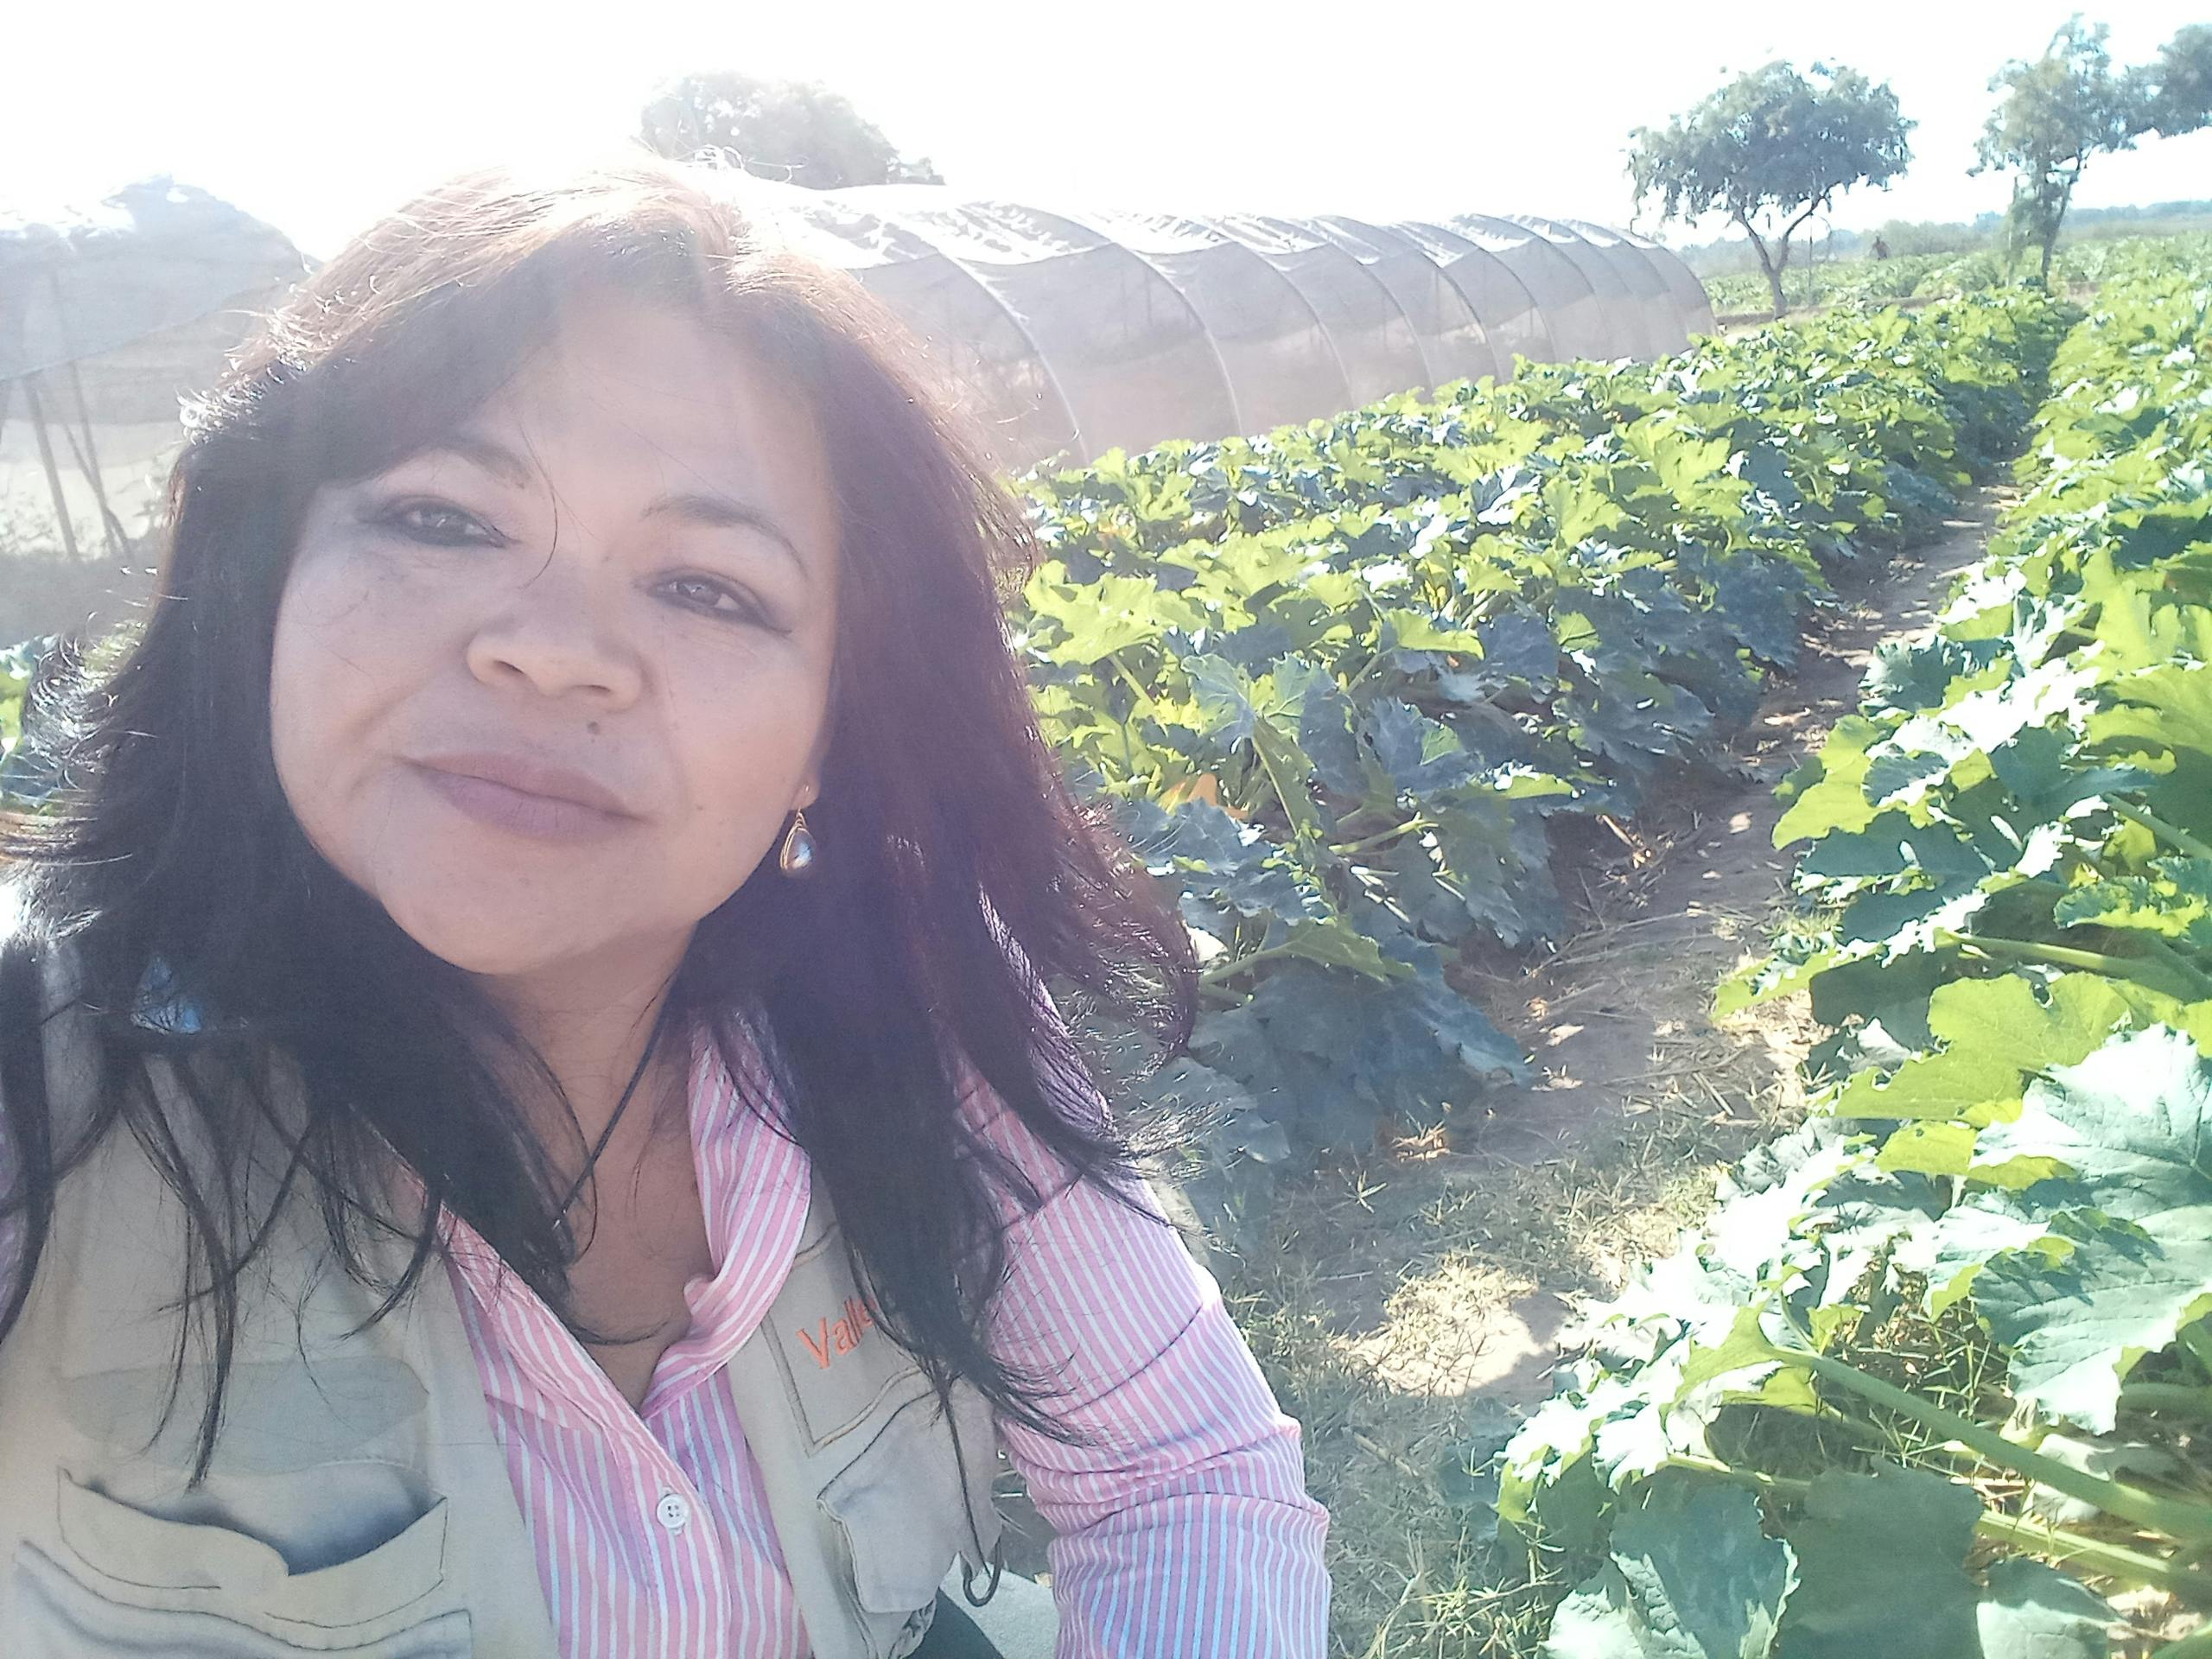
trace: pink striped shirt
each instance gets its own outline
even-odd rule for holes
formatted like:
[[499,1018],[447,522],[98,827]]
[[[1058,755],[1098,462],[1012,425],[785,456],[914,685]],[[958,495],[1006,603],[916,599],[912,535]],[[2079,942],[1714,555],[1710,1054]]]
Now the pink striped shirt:
[[[1092,1433],[1093,1446],[1072,1448],[1010,1423],[1001,1433],[1037,1507],[1056,1530],[1049,1557],[1062,1626],[1056,1659],[1295,1659],[1323,1653],[1329,1590],[1320,1556],[1328,1516],[1304,1489],[1299,1424],[1281,1412],[1208,1275],[1170,1228],[1131,1214],[1090,1185],[1070,1183],[1056,1159],[971,1071],[962,1098],[970,1122],[1052,1196],[1036,1214],[1014,1220],[991,1344],[1004,1362],[1057,1380],[1051,1410]],[[586,1351],[465,1224],[452,1224],[451,1275],[565,1659],[803,1659],[810,1649],[751,1454],[726,1390],[705,1386],[759,1325],[789,1269],[809,1205],[806,1156],[748,1107],[711,1042],[695,1041],[689,1103],[699,1186],[716,1270],[685,1287],[692,1325],[660,1358],[641,1410],[634,1410]],[[739,1058],[751,1098],[779,1111],[765,1065],[751,1052]],[[1075,1077],[1062,1109],[1103,1113],[1090,1078]],[[0,1269],[12,1265],[10,1228],[0,1224]],[[0,1135],[0,1192],[8,1185],[5,1135]]]

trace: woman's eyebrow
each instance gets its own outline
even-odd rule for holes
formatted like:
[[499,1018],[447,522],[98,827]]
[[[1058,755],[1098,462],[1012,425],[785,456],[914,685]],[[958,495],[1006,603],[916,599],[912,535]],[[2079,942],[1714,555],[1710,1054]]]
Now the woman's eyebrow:
[[448,435],[406,457],[410,461],[439,454],[449,454],[467,461],[516,488],[525,486],[533,480],[533,467],[521,457],[493,440],[478,434],[464,431]]
[[740,527],[755,529],[777,543],[804,575],[811,576],[791,537],[774,518],[761,508],[738,499],[717,493],[692,491],[666,493],[658,498],[644,511],[645,518],[669,514],[714,527]]
[[[665,493],[648,505],[643,516],[673,515],[712,527],[756,529],[779,545],[804,576],[812,576],[792,537],[775,518],[762,508],[714,490]],[[408,456],[409,461],[448,454],[517,488],[529,486],[535,474],[531,463],[492,438],[471,431],[452,433]]]

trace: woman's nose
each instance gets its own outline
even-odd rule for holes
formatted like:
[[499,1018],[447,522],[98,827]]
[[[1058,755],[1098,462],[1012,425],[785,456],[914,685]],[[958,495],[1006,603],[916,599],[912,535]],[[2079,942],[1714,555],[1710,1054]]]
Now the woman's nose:
[[636,700],[643,688],[643,672],[636,653],[603,612],[608,601],[595,594],[589,578],[547,567],[515,592],[498,615],[475,632],[467,648],[468,667],[478,680],[495,687],[527,687],[550,698],[581,695],[598,707],[620,708]]

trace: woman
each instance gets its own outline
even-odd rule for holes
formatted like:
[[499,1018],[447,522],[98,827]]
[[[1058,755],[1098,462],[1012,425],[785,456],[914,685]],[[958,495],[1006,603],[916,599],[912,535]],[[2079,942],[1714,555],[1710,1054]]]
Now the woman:
[[260,333],[197,415],[174,480],[162,597],[136,639],[89,664],[54,719],[70,786],[62,808],[13,832],[15,919],[1,960],[0,1652],[875,1657],[994,1652],[938,1586],[986,1602],[1000,1573],[991,1478],[1001,1442],[1048,1520],[1060,1656],[1319,1654],[1325,1514],[1303,1491],[1297,1444],[1205,1276],[1160,1218],[1043,986],[1054,974],[1173,1042],[1187,1028],[1192,967],[1183,932],[1058,779],[1001,634],[998,595],[1026,556],[1019,517],[903,370],[876,315],[845,282],[760,247],[737,211],[676,171],[639,164],[544,188],[478,175],[418,200],[339,254]]

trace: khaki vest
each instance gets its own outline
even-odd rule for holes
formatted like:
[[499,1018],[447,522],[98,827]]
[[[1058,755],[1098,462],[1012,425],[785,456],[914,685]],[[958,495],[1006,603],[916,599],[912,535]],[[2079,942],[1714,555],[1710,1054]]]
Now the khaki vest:
[[[397,1313],[360,1331],[378,1298],[334,1268],[313,1204],[291,1204],[242,1296],[240,1325],[214,1462],[203,1481],[190,1482],[208,1357],[194,1347],[176,1408],[163,1422],[187,1235],[181,1205],[132,1135],[120,1129],[61,1187],[53,1234],[20,1324],[0,1348],[0,1655],[54,1659],[130,1655],[218,1659],[330,1653],[389,1659],[556,1659],[531,1541],[518,1509],[447,1272],[435,1261]],[[963,1386],[953,1395],[964,1475],[933,1390],[908,1355],[857,1318],[860,1295],[820,1185],[785,1288],[726,1371],[817,1659],[899,1659],[918,1643],[955,1557],[982,1573],[994,1560],[1001,1526],[990,1494],[999,1451],[988,1402]],[[58,1121],[83,1108],[90,1073],[84,1011],[71,1005],[46,1025],[48,1087]],[[50,960],[48,1007],[69,1003],[69,987]],[[156,1063],[157,1094],[172,1100],[175,1087]]]

